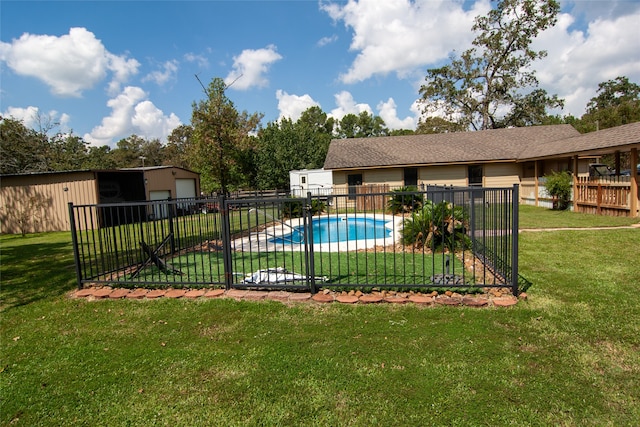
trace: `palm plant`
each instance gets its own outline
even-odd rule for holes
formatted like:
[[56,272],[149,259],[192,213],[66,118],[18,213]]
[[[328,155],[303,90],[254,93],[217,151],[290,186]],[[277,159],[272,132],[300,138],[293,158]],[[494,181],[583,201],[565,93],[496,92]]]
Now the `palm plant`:
[[418,192],[417,186],[406,186],[392,191],[393,194],[391,198],[387,203],[387,208],[391,213],[396,214],[412,212],[422,207],[424,200],[424,195]]
[[468,221],[468,214],[462,206],[455,206],[445,200],[436,204],[428,199],[419,210],[414,211],[413,215],[405,221],[402,233],[402,241],[404,245],[410,245],[416,248],[428,247],[434,250],[447,250],[451,252],[468,246],[470,240],[466,234],[466,228]]

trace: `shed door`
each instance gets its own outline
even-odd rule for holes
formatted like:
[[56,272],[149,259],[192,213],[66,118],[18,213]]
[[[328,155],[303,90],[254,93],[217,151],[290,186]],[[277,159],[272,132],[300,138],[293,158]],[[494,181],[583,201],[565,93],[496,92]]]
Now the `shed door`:
[[195,179],[176,179],[176,198],[196,198],[196,186]]

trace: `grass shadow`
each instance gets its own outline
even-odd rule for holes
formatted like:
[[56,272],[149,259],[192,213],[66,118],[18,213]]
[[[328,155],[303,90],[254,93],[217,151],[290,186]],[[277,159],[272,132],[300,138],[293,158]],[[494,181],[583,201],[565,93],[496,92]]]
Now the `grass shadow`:
[[76,279],[73,252],[70,236],[65,233],[50,233],[24,236],[2,236],[0,242],[0,274],[2,285],[0,289],[0,312],[49,298],[61,295],[73,289],[76,284]]

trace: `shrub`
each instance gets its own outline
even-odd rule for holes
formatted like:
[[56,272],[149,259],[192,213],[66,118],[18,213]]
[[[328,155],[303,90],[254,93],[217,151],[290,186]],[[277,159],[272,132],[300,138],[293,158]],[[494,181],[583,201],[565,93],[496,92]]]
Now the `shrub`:
[[433,250],[442,250],[447,249],[451,252],[467,247],[470,241],[466,234],[466,228],[468,221],[468,214],[462,206],[454,206],[446,201],[435,204],[428,199],[420,209],[415,211],[410,219],[405,220],[402,232],[402,244],[418,247],[429,247]]
[[387,207],[390,212],[395,214],[411,212],[422,207],[424,200],[424,194],[416,192],[419,190],[414,186],[406,186],[392,191],[393,194],[391,198],[387,203]]
[[[282,213],[284,218],[293,218],[302,217],[304,214],[304,202],[300,200],[292,200],[284,203]],[[314,198],[311,202],[311,214],[314,215],[324,212],[326,208],[326,204],[320,200]]]
[[561,172],[554,172],[550,175],[545,175],[546,181],[545,186],[547,191],[554,199],[554,209],[564,210],[568,208],[571,196],[573,185],[573,179],[571,174],[565,170]]

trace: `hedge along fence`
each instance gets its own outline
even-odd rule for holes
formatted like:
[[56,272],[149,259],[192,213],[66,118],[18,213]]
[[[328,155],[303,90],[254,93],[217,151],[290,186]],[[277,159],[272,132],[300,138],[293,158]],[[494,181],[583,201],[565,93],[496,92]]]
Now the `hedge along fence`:
[[467,188],[431,187],[425,190],[405,189],[382,193],[338,194],[293,198],[280,196],[236,199],[223,198],[185,199],[134,203],[69,206],[79,288],[91,284],[133,287],[212,287],[264,289],[290,289],[317,292],[320,288],[357,289],[385,288],[399,290],[456,289],[473,292],[489,287],[510,287],[514,294],[529,284],[518,276],[518,188]]

